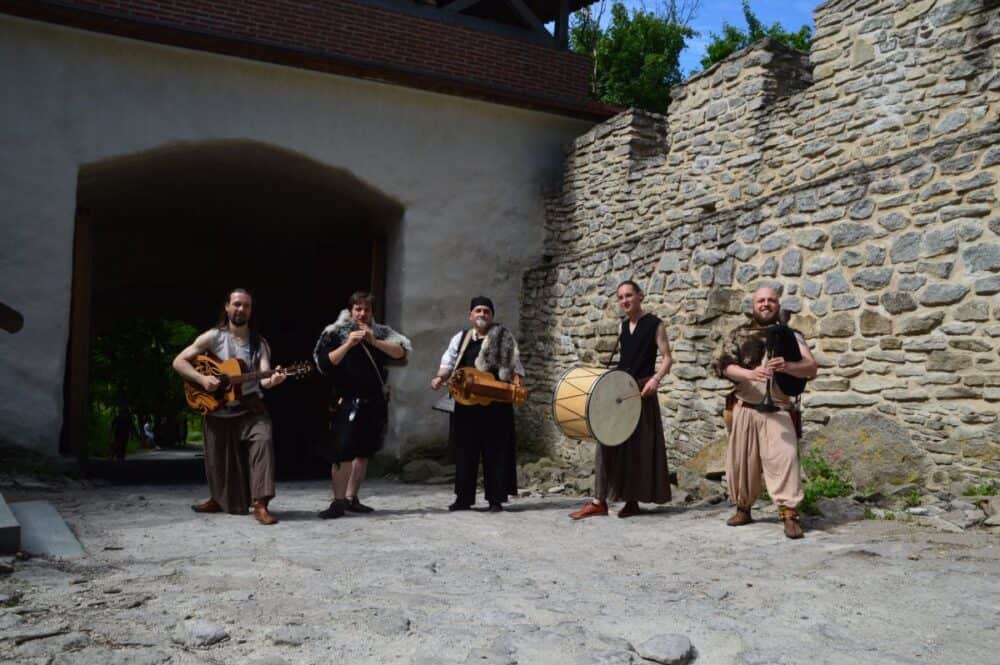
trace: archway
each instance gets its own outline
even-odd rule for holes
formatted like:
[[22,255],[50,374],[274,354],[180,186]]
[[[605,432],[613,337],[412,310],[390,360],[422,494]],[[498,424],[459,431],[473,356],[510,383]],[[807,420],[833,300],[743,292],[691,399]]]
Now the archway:
[[[128,317],[160,317],[187,322],[202,331],[213,324],[227,290],[240,285],[254,293],[256,314],[278,364],[308,359],[319,331],[336,316],[353,290],[370,289],[384,302],[385,248],[403,214],[402,205],[342,169],[332,168],[293,152],[251,141],[216,141],[173,145],[83,166],[79,173],[72,318],[67,373],[63,452],[75,451],[85,465],[90,340]],[[310,447],[322,425],[325,393],[319,379],[283,386],[267,396],[274,422],[279,471],[283,476],[304,474],[318,468]]]

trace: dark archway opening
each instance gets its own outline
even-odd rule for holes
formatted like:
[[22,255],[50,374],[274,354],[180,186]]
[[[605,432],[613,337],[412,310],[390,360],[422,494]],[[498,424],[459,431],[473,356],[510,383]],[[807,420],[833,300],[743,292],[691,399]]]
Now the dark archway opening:
[[[75,452],[86,468],[88,464],[86,423],[90,400],[84,387],[89,373],[89,345],[97,336],[130,318],[163,318],[187,322],[202,331],[214,324],[226,292],[237,286],[252,291],[261,330],[271,344],[276,364],[309,359],[319,331],[336,317],[352,291],[369,288],[384,303],[385,243],[403,216],[402,206],[342,169],[331,168],[296,153],[249,141],[221,141],[169,146],[82,167],[78,183],[78,211],[74,260],[74,286],[63,439],[63,453]],[[289,383],[265,395],[273,418],[278,472],[282,478],[325,474],[329,470],[312,452],[324,424],[326,389],[318,376]]]

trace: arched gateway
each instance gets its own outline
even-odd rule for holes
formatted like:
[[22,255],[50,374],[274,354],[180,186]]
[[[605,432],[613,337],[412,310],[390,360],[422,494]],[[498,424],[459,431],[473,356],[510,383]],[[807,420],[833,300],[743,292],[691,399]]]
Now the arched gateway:
[[[373,289],[380,305],[384,302],[386,248],[403,216],[403,206],[342,169],[329,167],[302,155],[258,142],[225,140],[175,144],[84,165],[79,173],[73,269],[73,309],[66,377],[65,415],[61,447],[68,454],[87,434],[90,340],[127,320],[164,318],[187,322],[201,330],[213,324],[223,294],[237,285],[253,291],[262,327],[280,364],[308,358],[318,333],[355,289]],[[309,446],[321,424],[324,396],[315,384],[289,385],[269,397],[274,415],[279,463],[285,471],[299,468],[309,460]],[[86,455],[86,447],[72,452]]]

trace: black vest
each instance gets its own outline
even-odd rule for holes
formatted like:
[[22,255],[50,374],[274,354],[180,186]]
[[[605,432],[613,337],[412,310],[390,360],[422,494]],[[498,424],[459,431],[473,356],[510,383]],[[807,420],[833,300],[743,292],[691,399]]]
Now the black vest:
[[[465,367],[475,367],[475,362],[482,347],[483,337],[478,340],[470,339],[466,348],[462,355],[458,360],[456,367],[460,368]],[[467,331],[463,335],[471,335],[471,332]],[[490,368],[491,372],[496,368]]]
[[661,322],[659,318],[650,313],[646,313],[638,320],[634,332],[630,332],[630,326],[627,318],[622,321],[621,331],[619,339],[620,349],[620,357],[617,368],[625,371],[637,379],[649,377],[655,373],[655,364],[657,351],[656,336],[657,329]]

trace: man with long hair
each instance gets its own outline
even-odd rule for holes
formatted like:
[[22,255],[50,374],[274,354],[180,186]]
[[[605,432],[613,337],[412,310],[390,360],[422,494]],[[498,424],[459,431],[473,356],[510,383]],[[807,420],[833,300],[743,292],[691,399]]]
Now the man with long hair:
[[331,408],[334,412],[331,428],[332,439],[327,454],[332,464],[331,471],[333,499],[328,508],[319,513],[319,518],[328,519],[343,517],[345,512],[368,513],[374,510],[360,501],[359,491],[366,474],[369,460],[383,445],[388,416],[387,363],[403,363],[411,349],[410,341],[389,326],[375,323],[372,313],[373,297],[369,292],[359,291],[350,296],[347,309],[342,310],[337,320],[323,330],[314,348],[314,361],[320,373],[331,378],[333,391]]
[[[210,495],[209,499],[191,507],[195,512],[243,514],[252,506],[254,516],[260,524],[269,525],[277,522],[268,509],[268,504],[274,496],[274,458],[271,420],[262,399],[261,390],[277,386],[287,378],[279,366],[268,378],[243,383],[239,400],[205,415],[203,422],[205,449],[205,466]],[[192,363],[199,354],[212,354],[220,360],[239,358],[251,372],[271,370],[269,345],[259,333],[253,311],[253,298],[247,290],[237,288],[229,293],[216,326],[200,335],[173,360],[173,367],[185,380],[198,385],[209,393],[219,389],[220,381],[217,377],[200,374]]]

